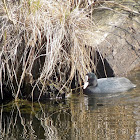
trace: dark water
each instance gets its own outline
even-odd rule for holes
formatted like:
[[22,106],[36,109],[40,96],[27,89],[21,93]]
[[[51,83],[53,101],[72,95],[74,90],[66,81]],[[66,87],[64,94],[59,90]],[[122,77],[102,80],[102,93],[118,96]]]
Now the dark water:
[[133,82],[133,83],[137,84],[137,88],[131,91],[125,93],[110,95],[103,97],[86,97],[82,95],[80,96],[75,95],[70,99],[63,101],[65,102],[53,101],[46,101],[46,103],[33,103],[26,101],[12,102],[0,106],[0,139],[9,140],[71,140],[140,140],[140,71],[134,71],[129,77]]

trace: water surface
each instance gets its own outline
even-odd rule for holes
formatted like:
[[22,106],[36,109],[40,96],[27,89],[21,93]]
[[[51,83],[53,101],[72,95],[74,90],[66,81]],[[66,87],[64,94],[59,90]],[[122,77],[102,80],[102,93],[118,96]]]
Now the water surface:
[[64,140],[105,140],[129,140],[139,140],[140,138],[140,71],[134,71],[129,77],[137,86],[137,88],[128,92],[124,93],[118,93],[118,94],[101,97],[94,96],[90,97],[82,95],[76,95],[71,98],[64,101],[47,101],[44,103],[39,103],[37,102],[33,103],[26,101],[11,102],[0,106],[0,139],[17,140]]

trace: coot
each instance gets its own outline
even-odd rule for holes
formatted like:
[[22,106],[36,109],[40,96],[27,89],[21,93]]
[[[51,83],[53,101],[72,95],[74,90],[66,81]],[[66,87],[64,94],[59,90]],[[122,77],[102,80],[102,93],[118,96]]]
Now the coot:
[[85,77],[85,81],[83,89],[84,89],[84,93],[88,94],[99,93],[109,93],[107,94],[115,93],[124,92],[136,87],[136,85],[134,84],[128,79],[124,77],[117,77],[105,78],[97,79],[96,75],[93,73],[88,73]]

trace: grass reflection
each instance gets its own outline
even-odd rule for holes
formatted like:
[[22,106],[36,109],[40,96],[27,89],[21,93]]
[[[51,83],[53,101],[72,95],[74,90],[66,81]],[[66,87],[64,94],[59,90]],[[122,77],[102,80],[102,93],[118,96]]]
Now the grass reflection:
[[[134,108],[130,105],[124,105],[120,103],[120,105],[115,104],[115,102],[114,101],[114,105],[110,105],[96,106],[98,105],[95,103],[99,102],[99,100],[94,102],[94,100],[98,100],[95,98],[92,99],[93,103],[92,105],[91,104],[89,105],[93,107],[92,108],[86,108],[88,99],[83,99],[88,97],[83,97],[77,104],[73,104],[71,111],[72,111],[72,125],[73,123],[72,132],[72,139],[74,139],[83,138],[84,140],[108,139],[118,140],[119,139],[129,139],[132,137],[133,137],[135,129],[135,121],[133,117],[133,110]],[[104,98],[104,100],[108,100],[106,99]]]
[[[70,127],[70,123],[67,122],[70,121],[70,115],[67,111],[68,109],[65,105],[59,104],[54,101],[48,103],[50,104],[36,103],[32,103],[27,101],[23,101],[21,100],[17,102],[14,101],[6,105],[1,105],[1,115],[0,122],[1,134],[1,138],[8,139],[18,139],[16,140],[25,139],[31,139],[29,140],[36,139],[52,139],[50,140],[57,139],[61,139],[62,135],[62,137],[67,134],[67,131]],[[58,135],[59,132],[61,135]]]

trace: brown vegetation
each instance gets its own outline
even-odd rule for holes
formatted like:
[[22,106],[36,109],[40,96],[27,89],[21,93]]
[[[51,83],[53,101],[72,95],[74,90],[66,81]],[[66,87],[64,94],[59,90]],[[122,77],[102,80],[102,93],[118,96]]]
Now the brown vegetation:
[[[0,57],[1,61],[1,67],[0,69],[1,77],[0,81],[2,86],[6,77],[9,85],[16,100],[19,95],[23,82],[24,81],[28,82],[33,86],[33,90],[40,82],[42,84],[41,95],[47,83],[52,84],[60,91],[65,88],[68,89],[71,84],[71,82],[77,71],[78,80],[83,79],[84,75],[91,69],[90,64],[94,65],[89,57],[87,49],[84,45],[92,45],[93,47],[92,41],[94,38],[92,31],[95,27],[89,15],[91,11],[86,8],[79,8],[80,3],[74,3],[77,4],[73,7],[70,5],[74,4],[69,1],[65,2],[62,0],[58,1],[50,0],[49,1],[43,0],[36,0],[30,1],[26,0],[19,2],[7,2],[4,0],[1,5],[1,18],[1,26],[0,30],[1,34],[0,38],[1,40],[1,53]],[[28,74],[28,81],[24,78]]]

